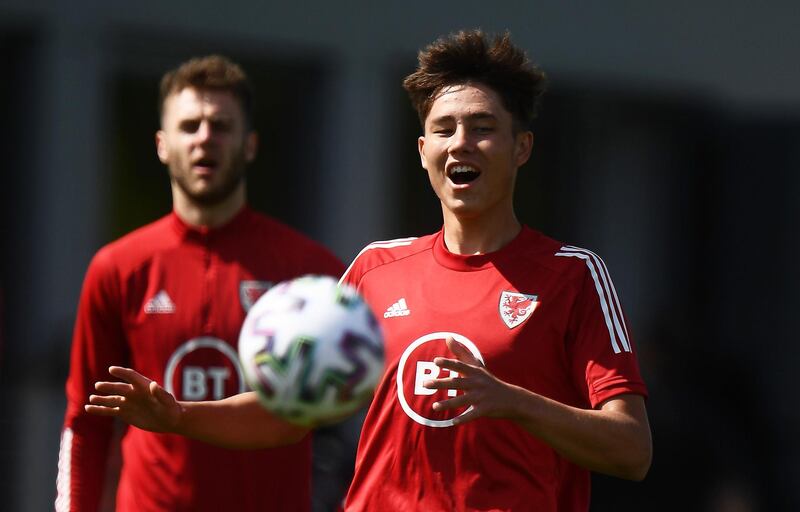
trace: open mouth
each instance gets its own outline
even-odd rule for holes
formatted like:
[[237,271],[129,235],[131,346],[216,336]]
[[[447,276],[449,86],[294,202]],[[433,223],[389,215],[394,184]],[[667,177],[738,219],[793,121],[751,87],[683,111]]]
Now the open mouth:
[[470,166],[462,165],[450,167],[447,173],[448,178],[456,185],[467,184],[477,179],[480,174],[478,170]]
[[210,171],[216,167],[218,162],[214,159],[209,157],[205,157],[197,160],[192,164],[194,168],[199,170]]

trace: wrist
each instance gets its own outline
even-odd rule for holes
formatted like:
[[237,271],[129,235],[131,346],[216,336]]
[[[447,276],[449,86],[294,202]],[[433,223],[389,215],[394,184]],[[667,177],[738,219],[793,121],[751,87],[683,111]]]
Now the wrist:
[[167,429],[169,433],[185,435],[187,423],[188,422],[187,417],[190,413],[190,409],[189,402],[176,401],[176,406],[172,417]]
[[507,411],[507,418],[524,427],[528,428],[536,423],[537,411],[540,405],[542,397],[524,388],[514,385],[508,384],[510,390]]

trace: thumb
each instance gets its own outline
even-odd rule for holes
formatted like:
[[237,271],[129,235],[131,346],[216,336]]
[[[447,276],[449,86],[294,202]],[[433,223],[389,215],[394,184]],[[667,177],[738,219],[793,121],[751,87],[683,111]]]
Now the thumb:
[[156,398],[161,404],[166,405],[171,405],[175,398],[155,381],[151,381],[149,384],[149,390],[150,394]]

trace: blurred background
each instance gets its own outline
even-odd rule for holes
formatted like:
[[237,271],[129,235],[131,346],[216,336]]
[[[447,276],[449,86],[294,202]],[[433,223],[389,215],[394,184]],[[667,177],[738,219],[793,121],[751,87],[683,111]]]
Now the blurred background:
[[220,52],[243,64],[256,85],[262,148],[249,174],[250,203],[327,244],[347,262],[369,241],[424,234],[439,229],[440,212],[415,153],[420,127],[399,83],[415,66],[417,50],[440,35],[462,28],[506,31],[552,78],[536,127],[534,158],[520,173],[516,200],[520,218],[526,223],[568,243],[591,248],[604,257],[630,319],[643,372],[651,392],[648,404],[656,449],[651,473],[641,484],[596,477],[592,511],[800,511],[800,409],[797,397],[800,344],[792,322],[798,311],[800,188],[800,13],[796,2],[700,1],[642,2],[507,1],[301,2],[208,1],[137,2],[0,0],[0,152],[2,156],[0,289],[0,509],[26,512],[52,509],[71,331],[83,274],[92,255],[101,245],[171,210],[168,179],[155,154],[157,82],[163,72],[191,56]]

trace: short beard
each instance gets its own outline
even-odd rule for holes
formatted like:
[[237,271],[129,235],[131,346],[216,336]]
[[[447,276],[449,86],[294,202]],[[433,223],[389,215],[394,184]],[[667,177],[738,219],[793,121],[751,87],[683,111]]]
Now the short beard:
[[247,164],[243,152],[239,152],[231,163],[230,173],[226,175],[226,179],[217,186],[199,193],[192,191],[187,183],[184,175],[178,173],[170,172],[171,178],[186,196],[195,204],[202,207],[212,207],[221,204],[231,196],[245,179]]

